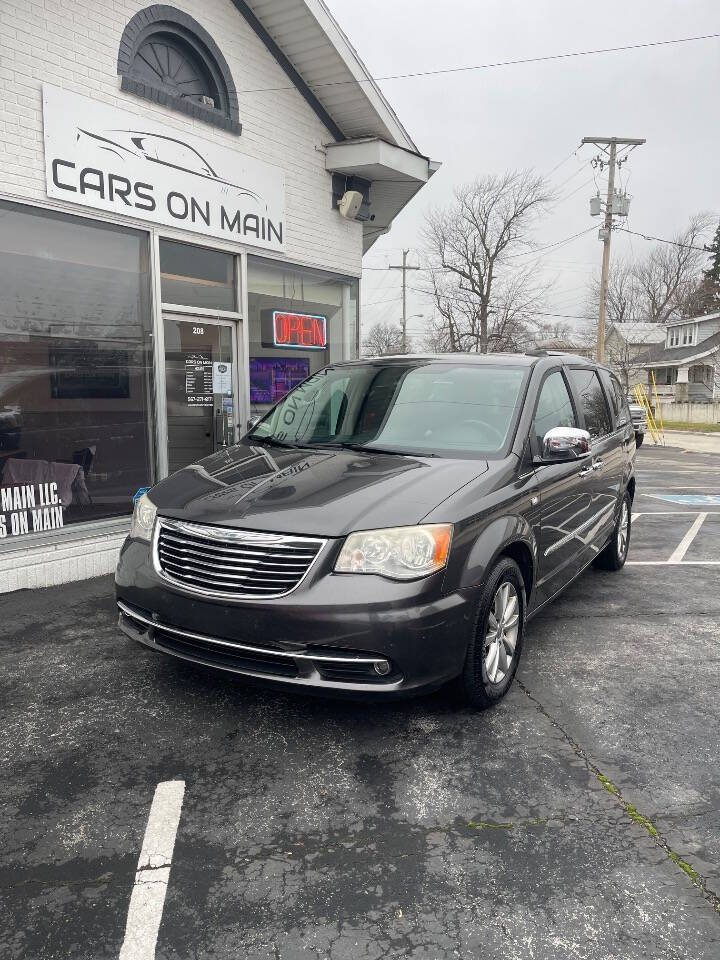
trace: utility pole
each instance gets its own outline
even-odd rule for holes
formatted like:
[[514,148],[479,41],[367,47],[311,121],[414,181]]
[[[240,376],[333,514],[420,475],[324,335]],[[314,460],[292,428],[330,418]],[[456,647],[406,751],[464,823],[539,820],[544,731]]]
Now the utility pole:
[[403,352],[407,352],[407,325],[406,302],[406,276],[408,270],[420,270],[421,268],[407,265],[407,257],[410,250],[403,249],[403,261],[402,265],[389,265],[388,269],[402,270],[402,344]]
[[[617,146],[624,146],[636,147],[645,143],[646,139],[630,138],[617,138],[587,137],[582,139],[582,144],[592,144],[599,147],[602,151],[608,155],[608,186],[605,210],[604,226],[600,232],[600,237],[603,241],[603,250],[600,297],[597,339],[597,362],[604,362],[605,356],[605,337],[608,281],[609,275],[611,235],[613,223],[613,210]],[[601,166],[606,162],[601,160]]]

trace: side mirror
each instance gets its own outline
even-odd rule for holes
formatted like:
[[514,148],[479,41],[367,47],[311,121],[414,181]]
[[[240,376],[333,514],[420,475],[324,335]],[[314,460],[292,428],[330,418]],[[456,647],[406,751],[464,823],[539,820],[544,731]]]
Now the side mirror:
[[248,419],[246,425],[246,429],[248,432],[254,428],[258,424],[262,418],[259,416],[253,416]]
[[546,433],[543,440],[542,462],[559,462],[581,459],[591,454],[591,438],[588,431],[571,427],[555,427]]

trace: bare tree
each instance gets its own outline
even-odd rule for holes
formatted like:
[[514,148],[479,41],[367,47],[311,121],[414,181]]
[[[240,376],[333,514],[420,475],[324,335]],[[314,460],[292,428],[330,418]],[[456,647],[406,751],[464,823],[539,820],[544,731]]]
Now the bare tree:
[[[700,214],[693,217],[686,228],[675,235],[671,242],[655,244],[644,257],[637,259],[616,259],[611,266],[607,298],[607,320],[616,323],[634,322],[663,323],[691,315],[703,277],[701,267],[707,256],[702,240],[713,224],[713,220],[708,214]],[[590,285],[586,307],[589,316],[597,318],[599,307],[600,283],[596,276]]]
[[362,345],[362,356],[373,356],[394,355],[412,352],[410,342],[404,350],[402,332],[400,327],[392,324],[378,322],[371,327]]
[[713,223],[709,215],[701,214],[693,217],[687,227],[672,238],[673,243],[657,244],[646,258],[638,264],[635,273],[644,301],[643,305],[650,322],[664,323],[687,316],[689,307],[701,282],[701,267],[707,255],[701,240]]
[[569,342],[573,336],[573,329],[570,324],[564,321],[557,321],[553,322],[541,323],[537,325],[536,337],[538,342],[549,342],[562,343]]
[[537,272],[516,263],[517,254],[532,251],[530,231],[534,221],[552,199],[546,180],[528,171],[516,171],[497,176],[487,176],[456,190],[453,202],[445,209],[434,211],[428,215],[424,231],[429,277],[427,291],[434,301],[437,317],[430,335],[431,342],[448,350],[484,352],[517,348],[528,336],[528,325],[539,308],[547,288],[537,281]]
[[[607,294],[607,323],[618,323],[638,321],[643,314],[645,308],[643,294],[636,272],[638,265],[635,261],[619,257],[613,260],[609,275]],[[590,317],[597,317],[599,312],[600,290],[600,279],[598,275],[591,280],[584,312]]]

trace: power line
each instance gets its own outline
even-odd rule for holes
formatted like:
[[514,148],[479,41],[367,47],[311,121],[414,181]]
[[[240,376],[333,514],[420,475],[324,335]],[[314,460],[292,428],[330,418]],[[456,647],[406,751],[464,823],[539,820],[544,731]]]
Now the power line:
[[551,209],[555,209],[559,205],[569,199],[587,186],[593,182],[597,182],[595,175],[591,177],[586,181],[585,181],[565,196],[560,199]]
[[[390,267],[386,267],[368,266],[363,265],[363,271],[369,270],[367,271],[378,271],[387,272]],[[425,269],[427,268],[422,268],[418,267],[413,269]]]
[[573,157],[577,154],[578,147],[556,164],[548,173],[544,174],[545,177],[548,178]]
[[631,230],[628,228],[618,228],[617,232],[628,233],[642,238],[649,241],[659,242],[683,248],[706,253],[711,252],[709,248],[706,246],[701,247],[689,244],[684,244],[680,242],[656,237]]
[[579,237],[587,234],[596,229],[593,225],[592,227],[559,241],[515,254],[509,255],[503,259],[507,259],[516,258],[522,256],[530,256],[538,253],[542,251],[559,247]]
[[[387,75],[374,78],[331,81],[307,85],[313,90],[327,87],[371,83],[381,81],[417,78],[483,70],[507,66],[522,65],[565,59],[629,51],[630,50],[652,48],[718,38],[720,33],[714,33],[705,35],[624,45],[615,47],[602,48],[486,63],[474,65],[451,67],[400,74]],[[294,85],[289,84],[278,87],[245,89],[237,91],[242,94],[276,92],[295,89]]]
[[[575,320],[592,321],[596,320],[597,316],[558,313],[538,310],[531,308],[519,311],[519,313],[527,317],[538,316]],[[633,323],[654,323],[655,321],[650,318],[638,318],[633,317],[625,318],[622,322]],[[443,295],[441,299],[459,303],[466,303],[465,299],[457,296],[447,295]],[[427,291],[423,291],[418,288],[409,287],[416,292],[424,293],[428,296],[433,296]]]
[[375,301],[369,302],[363,302],[362,305],[364,307],[368,307],[375,306],[388,303],[399,303],[402,297],[401,291],[397,296],[386,300]]

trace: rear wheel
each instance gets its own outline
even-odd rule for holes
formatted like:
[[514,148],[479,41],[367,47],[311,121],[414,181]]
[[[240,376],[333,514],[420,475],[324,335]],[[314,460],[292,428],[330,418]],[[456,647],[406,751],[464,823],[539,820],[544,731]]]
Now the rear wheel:
[[493,569],[482,591],[473,637],[470,643],[463,672],[460,679],[462,697],[466,703],[479,708],[486,708],[498,702],[509,689],[516,671],[522,649],[525,609],[524,581],[517,565],[511,558],[502,558]]
[[625,564],[629,548],[631,531],[631,501],[630,494],[626,491],[622,503],[612,538],[604,549],[595,559],[594,563],[598,568],[614,571],[620,570]]

